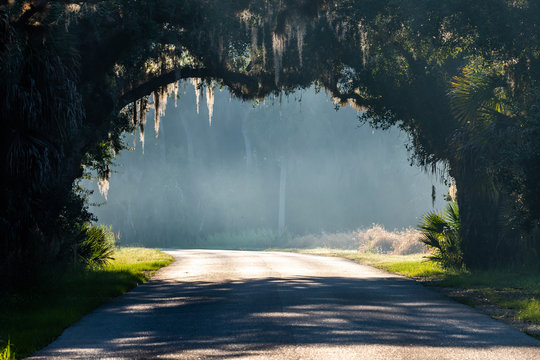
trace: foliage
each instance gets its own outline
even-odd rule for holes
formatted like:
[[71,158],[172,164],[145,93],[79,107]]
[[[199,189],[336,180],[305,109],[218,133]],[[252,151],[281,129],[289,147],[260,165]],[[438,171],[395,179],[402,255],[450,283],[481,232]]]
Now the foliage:
[[[535,2],[496,0],[474,3],[458,0],[444,2],[424,1],[308,1],[290,2],[257,0],[232,2],[214,1],[106,1],[71,3],[49,0],[33,4],[20,0],[0,4],[0,110],[3,128],[0,138],[0,192],[1,272],[30,278],[40,271],[24,268],[28,262],[70,263],[72,248],[81,225],[91,220],[81,196],[72,187],[82,175],[84,165],[95,167],[102,180],[108,179],[111,155],[121,149],[121,132],[144,126],[133,110],[130,117],[122,109],[133,109],[152,92],[159,94],[166,85],[183,78],[213,79],[242,99],[262,98],[272,93],[289,92],[314,83],[328,91],[337,104],[351,104],[363,112],[363,120],[383,129],[396,124],[409,134],[412,160],[429,170],[442,163],[457,183],[463,238],[463,260],[468,267],[483,268],[539,256],[540,191],[537,185],[540,175],[538,89],[540,4]],[[302,59],[311,59],[308,67]]]
[[16,360],[16,356],[12,349],[11,341],[9,339],[6,345],[3,349],[0,347],[0,360]]
[[81,226],[93,219],[85,202],[87,194],[76,183],[76,179],[81,177],[85,159],[95,159],[90,164],[103,175],[109,160],[100,153],[94,156],[95,144],[105,143],[108,148],[119,151],[116,140],[126,126],[114,128],[114,121],[118,116],[104,116],[101,130],[96,128],[88,108],[87,100],[81,89],[81,62],[78,39],[71,30],[66,11],[71,6],[55,1],[44,1],[32,5],[24,1],[10,1],[0,5],[0,73],[4,80],[0,87],[0,102],[3,130],[0,136],[1,199],[3,206],[0,212],[0,230],[3,234],[0,253],[0,269],[5,276],[2,280],[10,288],[38,281],[43,268],[78,261],[72,250],[80,242]]
[[462,244],[460,219],[458,205],[454,202],[449,202],[443,214],[434,210],[424,215],[418,227],[424,236],[421,239],[427,246],[434,250],[433,255],[430,256],[431,259],[439,263],[446,268],[461,268],[463,264]]
[[101,267],[107,265],[110,261],[114,259],[113,255],[115,251],[115,242],[114,235],[109,227],[102,225],[99,226],[95,225],[85,224],[81,230],[77,247],[77,254],[81,262],[87,265]]
[[295,250],[301,253],[318,255],[343,257],[357,262],[366,265],[372,266],[384,270],[396,273],[413,278],[432,280],[444,278],[447,274],[455,274],[456,270],[443,268],[440,264],[429,259],[423,254],[396,255],[369,253],[357,251],[334,249],[311,249],[307,250]]
[[[538,198],[538,187],[532,186],[529,181],[538,179],[539,173],[537,165],[539,144],[534,138],[538,134],[537,115],[535,111],[538,101],[538,91],[534,82],[527,84],[531,79],[523,80],[517,85],[515,78],[523,75],[519,65],[500,61],[487,63],[484,58],[476,58],[452,81],[451,100],[452,108],[462,127],[454,136],[452,145],[456,150],[454,155],[459,161],[460,166],[455,168],[456,174],[469,173],[461,181],[467,185],[464,190],[467,195],[458,199],[466,215],[462,220],[464,227],[464,249],[467,263],[472,265],[482,259],[489,259],[494,265],[522,261],[534,262],[535,255],[529,258],[526,254],[539,254],[540,243],[534,231],[540,220],[540,214],[535,211]],[[484,207],[475,213],[468,211],[479,198],[483,198]],[[478,222],[475,233],[470,232],[470,221]]]
[[536,324],[540,324],[540,300],[538,299],[531,298],[525,300],[523,305],[519,309],[517,317],[521,320],[525,321],[529,321]]

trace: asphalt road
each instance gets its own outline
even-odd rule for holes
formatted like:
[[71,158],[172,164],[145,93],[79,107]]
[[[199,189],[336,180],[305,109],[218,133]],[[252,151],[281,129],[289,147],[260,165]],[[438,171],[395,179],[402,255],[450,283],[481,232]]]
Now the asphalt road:
[[198,250],[169,251],[176,259],[175,263],[157,272],[153,280],[112,301],[96,310],[68,329],[52,344],[35,354],[31,359],[337,359],[540,359],[540,342],[461,304],[455,302],[412,281],[343,259],[286,253]]

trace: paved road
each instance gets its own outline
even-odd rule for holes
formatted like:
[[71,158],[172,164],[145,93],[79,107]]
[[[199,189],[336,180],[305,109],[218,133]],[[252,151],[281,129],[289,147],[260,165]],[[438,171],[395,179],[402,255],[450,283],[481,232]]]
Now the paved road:
[[176,259],[175,263],[159,271],[153,280],[101,307],[64,332],[59,339],[30,359],[322,359],[536,359],[540,359],[540,342],[461,304],[456,303],[409,280],[343,259],[286,253],[227,251],[184,250],[170,252]]

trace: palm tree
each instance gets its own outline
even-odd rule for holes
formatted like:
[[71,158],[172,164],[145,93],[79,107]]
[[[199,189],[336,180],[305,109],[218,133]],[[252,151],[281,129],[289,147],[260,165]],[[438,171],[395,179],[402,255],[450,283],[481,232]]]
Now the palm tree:
[[423,236],[421,240],[430,248],[434,250],[431,259],[439,263],[446,268],[461,268],[463,264],[461,229],[460,219],[458,206],[456,202],[450,202],[443,213],[436,211],[430,212],[423,216],[421,222],[418,226]]

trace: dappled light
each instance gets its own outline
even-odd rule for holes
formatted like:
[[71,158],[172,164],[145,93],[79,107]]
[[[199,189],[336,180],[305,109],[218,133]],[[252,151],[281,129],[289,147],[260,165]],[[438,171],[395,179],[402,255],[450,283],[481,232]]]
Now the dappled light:
[[[540,242],[540,2],[524,0],[439,0],[242,0],[144,0],[40,1],[11,0],[0,2],[0,108],[3,128],[0,134],[0,287],[9,303],[39,287],[42,278],[74,269],[96,273],[106,263],[117,245],[184,248],[245,249],[339,247],[358,254],[394,256],[413,253],[431,258],[430,262],[397,264],[414,274],[474,274],[504,269],[536,279]],[[278,256],[242,253],[235,261],[251,276],[214,269],[210,273],[193,266],[135,290],[143,303],[110,309],[102,324],[129,317],[133,324],[112,341],[79,349],[82,358],[105,354],[107,346],[135,357],[137,345],[154,357],[174,357],[172,346],[182,346],[186,357],[264,357],[263,347],[281,350],[286,358],[301,358],[296,348],[321,349],[320,358],[345,358],[343,351],[360,351],[367,357],[439,358],[448,353],[484,358],[507,351],[510,358],[529,353],[529,342],[515,334],[500,336],[501,327],[454,303],[440,306],[442,297],[422,290],[413,291],[407,280],[364,269],[360,277],[344,262],[324,276],[319,271],[330,263],[311,257]],[[516,309],[513,320],[540,322],[538,287],[515,298],[494,300]],[[184,251],[186,261],[205,266],[212,262],[226,268],[218,253],[206,252],[201,260]],[[284,259],[301,266],[294,272],[284,271]],[[0,332],[0,360],[3,352],[8,334]],[[158,321],[166,326],[159,331],[154,326]],[[145,289],[165,297],[146,295]]]
[[[536,343],[517,333],[507,333],[503,324],[487,318],[461,304],[450,302],[441,295],[427,290],[406,279],[373,270],[365,270],[363,278],[355,277],[364,269],[344,260],[289,254],[266,253],[255,256],[240,252],[194,251],[174,252],[178,261],[150,283],[143,285],[98,311],[92,319],[85,320],[78,326],[91,328],[85,343],[67,351],[51,349],[42,354],[79,357],[115,354],[126,358],[141,352],[150,357],[190,358],[198,356],[214,358],[262,358],[274,353],[288,358],[292,356],[315,358],[309,349],[315,349],[319,357],[341,351],[348,358],[366,353],[382,359],[388,351],[406,353],[414,351],[425,359],[460,353],[487,358],[505,353],[510,359],[528,355]],[[62,336],[62,341],[74,341],[79,330],[75,327]],[[115,331],[115,340],[99,341],[107,331]],[[253,274],[249,269],[264,264],[270,267]],[[114,325],[126,322],[131,324],[128,331]],[[333,275],[332,270],[344,272],[345,276]],[[175,272],[183,273],[183,281],[176,277]],[[197,272],[201,267],[210,273]],[[269,276],[273,271],[280,276]]]
[[[4,82],[1,89],[2,107],[8,127],[3,133],[4,154],[2,164],[6,206],[0,224],[10,239],[2,253],[21,254],[2,261],[8,270],[23,264],[25,255],[46,254],[52,260],[77,258],[59,249],[72,248],[80,224],[94,220],[87,208],[85,189],[77,184],[80,178],[94,177],[105,186],[117,154],[128,147],[122,137],[138,128],[141,148],[145,150],[146,111],[153,106],[154,137],[164,134],[162,120],[170,94],[178,101],[177,81],[189,80],[195,85],[197,112],[203,92],[206,99],[209,126],[215,127],[218,113],[216,88],[228,90],[233,97],[265,104],[310,87],[324,92],[338,107],[349,105],[358,110],[361,123],[385,130],[396,127],[405,132],[410,161],[458,188],[457,200],[462,216],[464,264],[474,269],[533,261],[528,254],[538,253],[539,201],[538,186],[538,120],[536,68],[538,64],[536,15],[540,9],[538,3],[490,0],[491,6],[454,1],[450,7],[427,1],[411,4],[400,1],[254,1],[232,2],[188,0],[186,4],[170,0],[157,3],[97,2],[78,4],[52,2],[54,10],[49,13],[49,0],[30,8],[18,0],[1,5],[2,27],[0,52]],[[281,134],[283,152],[296,140]],[[308,129],[311,124],[290,124],[282,132],[291,134],[296,126]],[[195,141],[186,139],[191,151],[187,156],[193,159]],[[279,233],[285,232],[287,221],[280,221]],[[285,153],[273,154],[291,164]],[[290,170],[283,166],[283,179],[289,178]],[[31,244],[45,244],[37,252]],[[280,187],[290,195],[284,180]],[[287,204],[278,216],[287,215]],[[43,27],[43,35],[31,29]],[[504,231],[495,231],[502,224]]]

